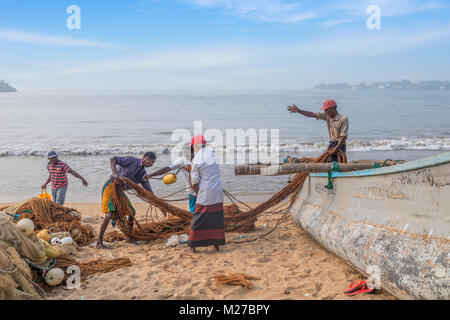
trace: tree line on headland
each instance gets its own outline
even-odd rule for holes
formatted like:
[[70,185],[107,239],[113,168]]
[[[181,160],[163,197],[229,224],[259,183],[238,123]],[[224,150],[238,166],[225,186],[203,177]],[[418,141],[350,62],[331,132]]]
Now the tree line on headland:
[[378,81],[372,82],[362,82],[356,85],[352,85],[347,83],[336,83],[326,84],[322,83],[314,87],[314,89],[342,89],[365,90],[382,90],[386,89],[405,90],[450,90],[450,82],[446,80],[445,81],[433,80],[429,80],[417,82],[412,82],[409,80],[404,80],[400,81],[392,81],[382,82]]

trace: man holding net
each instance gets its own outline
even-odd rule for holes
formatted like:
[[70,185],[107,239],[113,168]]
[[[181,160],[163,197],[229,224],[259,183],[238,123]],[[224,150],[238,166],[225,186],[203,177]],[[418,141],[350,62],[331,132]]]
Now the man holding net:
[[[142,159],[130,156],[120,157],[115,157],[110,159],[110,165],[112,173],[111,177],[104,183],[102,190],[102,210],[105,215],[105,217],[100,229],[99,238],[97,244],[97,248],[106,248],[103,242],[103,237],[109,222],[110,222],[113,217],[116,210],[112,199],[113,193],[113,182],[115,178],[125,177],[138,184],[141,184],[147,191],[152,192],[150,185],[146,177],[147,174],[145,168],[153,165],[156,160],[156,155],[152,152],[146,152],[142,158]],[[133,226],[134,218],[131,214],[128,219],[130,230]],[[132,206],[128,198],[127,201],[133,214],[135,214],[135,210]],[[136,239],[129,238],[127,242],[134,243]],[[121,187],[126,191],[126,185]]]
[[333,100],[326,100],[321,110],[325,112],[316,112],[316,113],[299,109],[295,104],[286,108],[292,113],[299,113],[305,116],[314,118],[318,120],[324,120],[327,124],[330,141],[328,146],[329,156],[326,162],[337,162],[338,158],[337,154],[340,149],[345,155],[346,149],[346,140],[348,136],[348,131],[349,123],[348,118],[337,111],[337,103]]

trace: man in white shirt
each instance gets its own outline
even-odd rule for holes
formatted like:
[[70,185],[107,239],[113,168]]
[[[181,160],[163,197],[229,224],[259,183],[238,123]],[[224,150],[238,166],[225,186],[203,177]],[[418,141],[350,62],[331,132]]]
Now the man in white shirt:
[[192,186],[197,195],[197,202],[194,216],[191,223],[188,243],[192,251],[196,253],[196,247],[213,246],[219,251],[219,245],[225,245],[224,215],[223,204],[223,191],[218,160],[215,156],[214,151],[205,148],[206,142],[203,136],[196,136],[192,139],[191,146],[195,154],[192,161],[191,180]]

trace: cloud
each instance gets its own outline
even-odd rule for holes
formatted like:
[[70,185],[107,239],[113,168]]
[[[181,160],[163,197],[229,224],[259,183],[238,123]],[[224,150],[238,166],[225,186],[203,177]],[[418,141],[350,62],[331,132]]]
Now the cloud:
[[41,45],[66,46],[90,47],[103,48],[117,48],[117,46],[110,44],[88,39],[71,38],[67,37],[54,36],[43,34],[25,32],[21,31],[11,30],[0,30],[0,39],[3,40],[12,42],[27,43]]
[[222,10],[228,14],[251,20],[266,22],[293,23],[316,18],[319,16],[316,11],[303,9],[301,4],[298,0],[294,2],[282,0],[184,0],[187,2],[197,7]]
[[315,9],[321,12],[326,19],[319,24],[326,27],[333,27],[337,25],[359,21],[368,17],[366,10],[370,5],[376,5],[380,7],[381,17],[398,17],[433,10],[448,8],[450,4],[439,1],[406,0],[344,0],[335,1],[324,7]]
[[427,27],[423,26],[417,30],[407,29],[401,29],[385,31],[367,31],[356,33],[334,34],[332,37],[303,44],[293,50],[299,54],[307,55],[312,57],[325,56],[330,58],[339,57],[366,57],[393,54],[404,51],[411,48],[435,45],[444,45],[449,42],[443,41],[450,38],[450,24],[434,27]]
[[54,75],[112,72],[117,72],[133,70],[163,70],[167,71],[180,70],[195,70],[219,67],[229,67],[238,66],[246,63],[251,60],[249,54],[238,48],[223,48],[218,48],[180,49],[172,51],[161,52],[145,55],[122,57],[124,58],[106,59],[100,61],[78,62],[72,61],[69,68],[67,62],[63,66],[54,64],[54,71],[48,70],[40,72],[35,72],[17,73],[9,76],[20,78],[26,78],[37,77],[46,74],[56,74]]

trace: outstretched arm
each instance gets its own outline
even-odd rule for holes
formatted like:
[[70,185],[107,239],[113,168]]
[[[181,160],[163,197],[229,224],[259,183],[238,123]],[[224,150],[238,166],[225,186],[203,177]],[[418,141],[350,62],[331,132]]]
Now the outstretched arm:
[[172,170],[170,167],[166,166],[166,167],[160,169],[156,171],[145,176],[144,175],[144,179],[148,180],[149,179],[155,176],[159,176],[169,172]]
[[87,181],[75,171],[72,169],[71,168],[69,172],[75,177],[81,180],[83,185],[83,186],[87,187],[88,185]]
[[300,110],[302,109],[298,108],[294,103],[292,106],[288,106],[287,110],[291,112],[292,113],[299,113],[305,116],[310,117],[316,117],[315,113],[308,111]]

